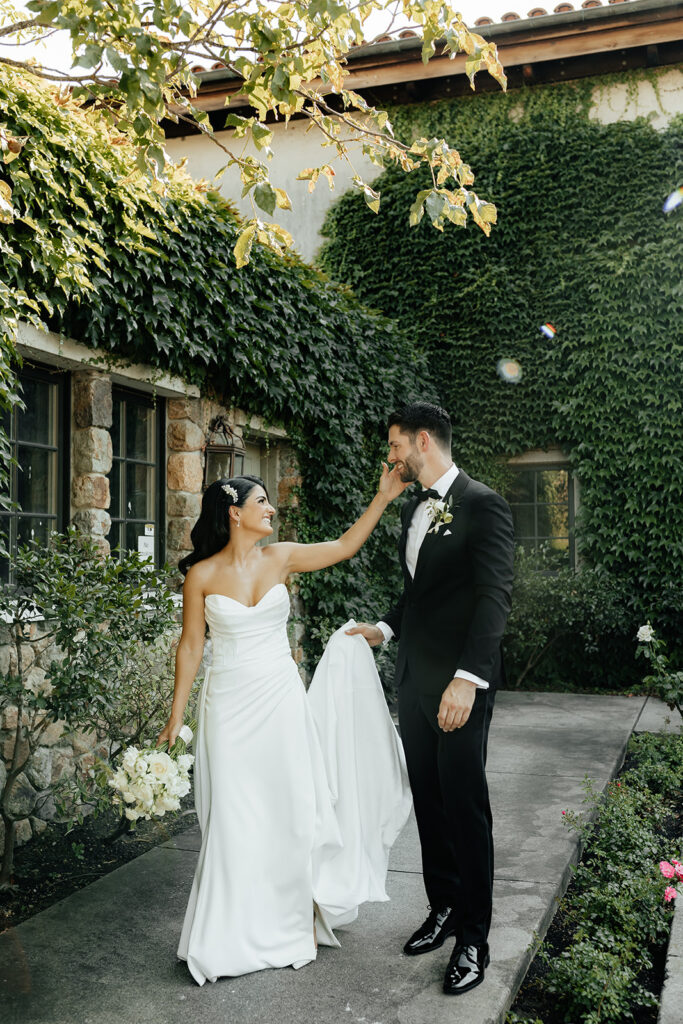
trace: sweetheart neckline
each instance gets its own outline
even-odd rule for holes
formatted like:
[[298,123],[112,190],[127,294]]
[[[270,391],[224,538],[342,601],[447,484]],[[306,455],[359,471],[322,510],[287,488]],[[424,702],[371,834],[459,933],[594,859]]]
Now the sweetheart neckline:
[[260,599],[253,605],[247,605],[242,602],[227,595],[216,593],[212,593],[205,595],[205,602],[210,597],[220,597],[233,602],[248,610],[258,607],[269,594],[278,587],[285,587],[285,583],[276,583],[264,593]]

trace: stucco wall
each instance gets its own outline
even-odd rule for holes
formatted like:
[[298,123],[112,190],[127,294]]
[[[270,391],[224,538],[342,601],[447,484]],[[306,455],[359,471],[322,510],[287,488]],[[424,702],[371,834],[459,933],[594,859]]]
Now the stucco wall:
[[[277,219],[293,236],[296,248],[306,260],[312,261],[322,240],[319,232],[330,203],[350,187],[353,172],[345,162],[333,159],[335,149],[321,146],[321,135],[302,121],[274,125],[273,158],[270,165],[271,183],[287,189],[292,201],[293,211],[277,211]],[[656,90],[651,81],[645,78],[635,86],[615,83],[595,88],[593,117],[605,124],[650,115],[656,128],[664,128],[674,115],[683,113],[683,73],[677,69],[671,69],[658,76]],[[193,135],[169,140],[166,148],[172,160],[179,161],[187,157],[187,168],[192,177],[211,179],[226,163],[228,156],[207,137]],[[242,200],[238,171],[229,167],[219,182],[221,193],[232,200],[247,217],[254,216],[249,198]],[[308,190],[308,182],[295,181],[297,174],[306,167],[318,166],[330,162],[336,171],[335,189],[330,191],[326,180],[321,180],[312,194]],[[352,156],[356,171],[369,182],[379,173],[378,168],[358,151]]]
[[[269,125],[274,130],[273,155],[269,168],[272,185],[286,189],[292,201],[292,211],[278,210],[273,218],[257,210],[265,220],[275,219],[293,235],[297,251],[308,261],[312,260],[321,240],[319,232],[330,202],[350,188],[353,172],[347,163],[335,158],[334,148],[321,146],[321,133],[304,121],[293,121],[286,126],[282,124]],[[187,169],[193,177],[211,179],[226,163],[229,158],[212,140],[201,135],[168,140],[166,148],[169,155],[176,163],[187,157]],[[219,182],[221,193],[232,201],[247,218],[255,215],[249,198],[241,199],[242,188],[237,168],[229,167]],[[320,166],[329,162],[335,170],[335,188],[331,191],[325,178],[321,178],[314,191],[309,193],[308,181],[295,181],[303,168]],[[368,160],[358,148],[352,157],[356,172],[369,182],[378,175],[380,169]],[[232,133],[220,133],[241,155],[243,144],[242,140],[229,141]],[[247,152],[256,153],[251,146]]]

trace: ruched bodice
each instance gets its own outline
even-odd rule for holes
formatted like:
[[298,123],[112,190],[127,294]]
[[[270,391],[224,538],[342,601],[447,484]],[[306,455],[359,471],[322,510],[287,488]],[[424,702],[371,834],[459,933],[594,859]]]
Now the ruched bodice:
[[239,666],[265,657],[292,659],[286,630],[290,607],[288,591],[284,584],[278,583],[268,590],[255,606],[247,606],[227,596],[219,594],[208,594],[205,600],[205,616],[209,627],[212,643],[212,668],[239,671]]
[[[399,742],[389,716],[369,648],[360,637],[336,637],[341,648],[322,676],[317,671],[313,687],[318,697],[310,703],[288,644],[289,595],[284,584],[276,584],[252,607],[224,595],[210,593],[205,600],[205,615],[211,635],[212,659],[201,692],[195,748],[195,801],[203,840],[178,949],[198,984],[271,967],[300,966],[316,958],[312,916],[315,904],[317,939],[320,944],[339,946],[331,928],[354,919],[360,901],[384,898],[387,848],[407,814],[407,785]],[[375,701],[368,703],[367,690],[359,704],[361,687],[374,689]],[[383,781],[372,777],[372,764],[381,769]],[[336,698],[325,699],[329,687],[335,688]],[[359,758],[357,742],[368,754]],[[381,819],[383,806],[389,826]]]

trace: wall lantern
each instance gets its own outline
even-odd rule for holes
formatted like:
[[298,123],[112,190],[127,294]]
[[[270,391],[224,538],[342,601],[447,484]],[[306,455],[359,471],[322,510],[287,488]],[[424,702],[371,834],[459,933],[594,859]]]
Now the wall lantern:
[[209,432],[204,449],[205,454],[204,473],[204,490],[218,478],[230,478],[244,474],[245,447],[241,437],[236,435],[223,416],[216,416],[209,425]]

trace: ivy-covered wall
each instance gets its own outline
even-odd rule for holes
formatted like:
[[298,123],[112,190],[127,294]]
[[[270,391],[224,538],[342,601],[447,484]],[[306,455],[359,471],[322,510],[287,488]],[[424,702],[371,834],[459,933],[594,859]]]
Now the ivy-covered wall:
[[[683,209],[667,216],[661,210],[668,193],[683,183],[683,118],[676,118],[662,131],[655,131],[646,119],[603,125],[591,118],[591,94],[597,82],[585,82],[476,96],[392,110],[393,125],[401,136],[444,136],[463,151],[476,173],[475,190],[498,207],[498,223],[488,239],[475,229],[408,227],[408,210],[420,183],[417,172],[404,177],[388,171],[374,185],[382,195],[382,211],[376,218],[349,192],[329,212],[320,264],[332,277],[350,284],[363,302],[394,315],[434,374],[438,392],[453,416],[456,457],[466,469],[505,488],[501,458],[557,443],[569,454],[582,488],[578,532],[581,557],[629,579],[637,614],[665,624],[670,637],[681,641],[683,621]],[[519,384],[505,384],[495,373],[500,358],[518,359],[524,376]],[[552,342],[541,336],[538,327],[549,320],[558,331]]]
[[[125,137],[109,131],[95,115],[0,68],[0,122],[27,141],[18,158],[0,168],[0,176],[13,190],[16,219],[0,229],[0,319],[7,334],[14,318],[33,319],[95,348],[175,373],[217,396],[285,427],[297,447],[303,480],[297,524],[302,541],[333,537],[346,528],[373,492],[379,476],[386,412],[404,395],[417,393],[423,370],[421,358],[395,323],[362,307],[352,296],[295,257],[283,259],[255,246],[249,267],[236,271],[232,251],[238,233],[236,215],[225,202],[176,171],[166,183],[153,184],[136,172],[134,149]],[[391,510],[367,547],[352,563],[302,579],[301,588],[313,624],[341,625],[348,617],[383,610],[397,570],[393,556],[398,509]]]

